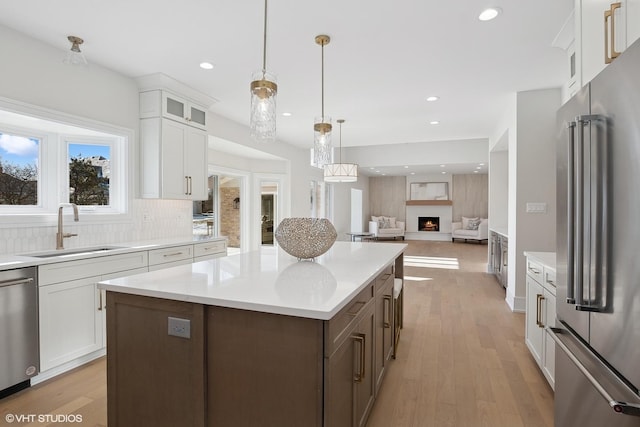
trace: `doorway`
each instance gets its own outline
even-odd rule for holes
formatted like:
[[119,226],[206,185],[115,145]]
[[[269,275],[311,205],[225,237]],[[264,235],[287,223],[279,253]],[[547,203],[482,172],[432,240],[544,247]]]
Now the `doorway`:
[[277,208],[278,182],[262,181],[261,184],[261,245],[274,245],[274,224],[277,224],[278,214]]
[[241,212],[243,193],[242,189],[244,177],[224,174],[211,174],[208,178],[208,199],[203,201],[195,201],[193,205],[193,234],[198,236],[227,237],[228,253],[238,252],[241,247],[241,223],[242,217]]

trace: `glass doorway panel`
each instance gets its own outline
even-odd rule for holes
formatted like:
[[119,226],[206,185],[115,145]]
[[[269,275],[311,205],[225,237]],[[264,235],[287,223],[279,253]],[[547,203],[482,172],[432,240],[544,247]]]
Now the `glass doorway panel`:
[[278,222],[278,202],[277,198],[278,192],[278,182],[273,182],[263,181],[261,184],[261,245],[274,245],[274,232]]

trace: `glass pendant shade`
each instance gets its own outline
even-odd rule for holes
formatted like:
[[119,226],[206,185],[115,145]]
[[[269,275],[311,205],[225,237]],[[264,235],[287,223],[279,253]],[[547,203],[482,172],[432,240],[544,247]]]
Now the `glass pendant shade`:
[[86,66],[88,63],[85,57],[80,48],[80,46],[85,41],[81,38],[76,36],[68,36],[67,38],[72,45],[70,49],[67,53],[63,61],[65,64],[74,65],[82,65]]
[[327,116],[322,117],[316,117],[314,124],[314,165],[319,168],[323,168],[327,164],[331,163],[332,159],[331,152],[331,133],[332,127],[331,122],[331,118]]
[[333,163],[325,166],[324,171],[324,182],[335,182],[339,183],[350,182],[356,182],[358,177],[358,165],[350,163]]
[[276,138],[276,107],[277,87],[275,75],[260,70],[253,74],[253,80],[250,86],[251,96],[250,132],[253,139],[260,142],[275,142]]

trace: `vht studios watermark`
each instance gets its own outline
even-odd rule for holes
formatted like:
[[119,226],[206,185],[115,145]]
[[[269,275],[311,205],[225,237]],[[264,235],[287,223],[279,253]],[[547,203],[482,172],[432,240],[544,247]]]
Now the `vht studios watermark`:
[[6,414],[4,418],[7,423],[57,423],[81,423],[83,420],[81,414],[10,414]]

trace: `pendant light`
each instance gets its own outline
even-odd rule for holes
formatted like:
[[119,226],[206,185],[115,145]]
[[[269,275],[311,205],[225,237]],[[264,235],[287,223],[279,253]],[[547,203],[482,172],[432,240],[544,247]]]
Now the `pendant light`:
[[322,57],[321,85],[322,105],[321,116],[315,118],[314,125],[314,165],[319,168],[322,168],[331,162],[331,130],[332,132],[331,118],[324,115],[324,46],[330,43],[330,37],[326,35],[318,35],[315,39],[316,44],[321,45]]
[[71,44],[71,48],[67,53],[63,61],[65,64],[74,65],[89,65],[84,55],[80,49],[80,45],[84,43],[84,41],[82,38],[75,36],[68,36],[67,39]]
[[346,120],[342,119],[338,119],[337,122],[340,125],[339,130],[339,163],[333,163],[325,165],[324,170],[324,182],[336,182],[340,183],[357,181],[358,173],[358,165],[351,163],[343,163],[341,155],[341,134],[342,124]]
[[250,85],[251,99],[250,130],[252,138],[259,142],[274,142],[276,139],[276,104],[277,86],[274,75],[266,71],[266,54],[267,32],[267,0],[265,0],[264,7],[263,59],[262,69],[253,74],[253,80]]

